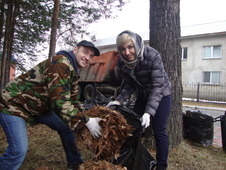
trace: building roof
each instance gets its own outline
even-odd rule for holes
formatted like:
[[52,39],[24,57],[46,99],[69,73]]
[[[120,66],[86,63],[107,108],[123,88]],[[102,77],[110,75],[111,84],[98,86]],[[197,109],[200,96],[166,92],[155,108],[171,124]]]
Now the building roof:
[[185,36],[199,35],[204,34],[208,34],[221,32],[225,32],[226,30],[226,20],[224,21],[220,21],[209,23],[199,24],[195,25],[185,26],[181,27],[181,35],[182,37]]
[[[188,37],[190,38],[195,37],[204,36],[208,35],[225,33],[226,31],[226,20],[224,21],[220,21],[209,23],[200,24],[187,26],[182,26],[181,29],[181,37],[182,39]],[[97,46],[106,46],[111,45],[116,43],[116,37],[108,37],[110,38],[100,39],[95,42],[96,47]],[[145,40],[149,40],[149,33],[147,32],[143,32],[138,34],[142,37],[142,38],[145,42]]]

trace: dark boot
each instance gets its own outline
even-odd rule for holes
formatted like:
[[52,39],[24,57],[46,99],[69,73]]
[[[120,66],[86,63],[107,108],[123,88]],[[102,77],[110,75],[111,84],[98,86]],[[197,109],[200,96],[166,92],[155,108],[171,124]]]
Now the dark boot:
[[67,165],[67,170],[78,170],[79,169],[79,165]]
[[156,170],[166,170],[168,168],[165,166],[161,165],[157,165]]

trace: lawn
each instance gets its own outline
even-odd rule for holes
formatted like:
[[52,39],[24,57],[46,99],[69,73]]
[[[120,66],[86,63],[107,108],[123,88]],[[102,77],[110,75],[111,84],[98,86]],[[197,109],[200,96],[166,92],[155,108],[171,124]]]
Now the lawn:
[[[37,125],[33,127],[28,126],[29,145],[29,149],[25,160],[20,170],[62,170],[66,169],[66,160],[59,136],[56,132],[43,125]],[[220,147],[214,146],[210,146],[206,147],[186,140],[184,140],[181,144],[173,149],[169,153],[169,165],[168,170],[226,170],[226,154],[224,150]],[[0,127],[0,154],[2,154],[6,146],[7,146],[5,136],[2,129]],[[89,153],[83,150],[82,152],[83,157],[85,161],[88,154]],[[150,151],[153,156],[155,155],[155,151]]]

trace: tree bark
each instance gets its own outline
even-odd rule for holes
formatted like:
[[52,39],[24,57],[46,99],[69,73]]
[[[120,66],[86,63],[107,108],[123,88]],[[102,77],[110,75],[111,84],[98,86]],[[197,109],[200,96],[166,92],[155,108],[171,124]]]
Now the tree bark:
[[49,54],[49,58],[55,55],[56,43],[56,38],[57,30],[58,20],[60,5],[60,0],[54,0],[54,5],[53,14],[52,21],[51,32],[50,45]]
[[2,44],[3,32],[4,18],[5,10],[4,6],[5,8],[5,0],[2,0],[1,5],[0,9],[1,8],[0,23],[0,48],[2,48]]
[[9,48],[9,38],[7,37],[11,37],[10,34],[11,36],[10,32],[12,21],[13,5],[13,1],[8,1],[8,9],[6,23],[5,33],[4,40],[2,56],[1,69],[1,82],[0,89],[1,89],[5,86],[6,82],[5,80],[7,76],[6,74],[6,70],[7,66],[6,67],[7,61],[7,55]]
[[180,0],[150,0],[150,30],[149,34],[150,38],[149,44],[154,48],[160,52],[164,65],[166,71],[171,81],[172,87],[172,104],[170,116],[168,124],[168,131],[170,147],[171,149],[181,143],[183,138],[182,132],[183,126],[182,119],[183,121],[182,110],[182,94],[181,71],[181,61],[180,30]]
[[18,15],[19,11],[20,3],[21,0],[14,0],[14,2],[13,6],[14,6],[12,15],[10,27],[10,31],[9,33],[10,37],[8,43],[9,44],[8,47],[7,55],[6,66],[5,86],[9,81],[10,75],[10,68],[12,65],[11,61],[12,63],[13,49],[13,44],[15,28],[16,23],[16,19]]

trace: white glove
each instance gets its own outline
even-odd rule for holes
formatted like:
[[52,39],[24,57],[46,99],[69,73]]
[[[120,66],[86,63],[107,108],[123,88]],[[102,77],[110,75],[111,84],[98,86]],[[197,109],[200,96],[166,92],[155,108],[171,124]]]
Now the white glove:
[[109,107],[113,105],[120,105],[120,102],[119,102],[115,100],[116,101],[109,102],[106,107]]
[[101,127],[99,125],[99,120],[100,122],[101,118],[89,118],[89,121],[85,124],[93,136],[94,138],[102,136],[101,135]]
[[141,119],[141,124],[143,128],[144,126],[145,130],[150,124],[150,114],[146,113],[144,113]]

